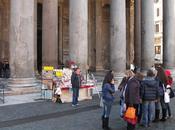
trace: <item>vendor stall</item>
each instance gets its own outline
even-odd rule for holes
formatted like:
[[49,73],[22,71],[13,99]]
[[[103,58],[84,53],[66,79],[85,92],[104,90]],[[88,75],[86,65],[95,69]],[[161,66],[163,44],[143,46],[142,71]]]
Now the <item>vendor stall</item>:
[[[52,99],[53,102],[58,102],[56,101],[62,102],[71,102],[72,100],[72,88],[71,81],[72,69],[67,68],[59,69],[54,69],[54,68],[50,66],[45,66],[42,73],[42,84],[45,86],[41,89],[44,89],[47,94],[44,94],[44,98],[47,99]],[[79,97],[79,101],[87,99],[92,99],[92,90],[95,86],[94,81],[91,79],[86,75],[87,76],[82,76],[87,78],[83,78],[81,88],[80,86]],[[60,99],[56,99],[59,98],[61,98]],[[59,100],[61,99],[61,101]]]

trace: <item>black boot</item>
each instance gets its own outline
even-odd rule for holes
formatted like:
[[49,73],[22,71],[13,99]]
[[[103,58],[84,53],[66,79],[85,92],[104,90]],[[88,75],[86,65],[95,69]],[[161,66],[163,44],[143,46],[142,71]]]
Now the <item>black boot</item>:
[[105,119],[103,115],[102,117],[102,127],[104,130],[105,126]]
[[160,119],[159,118],[160,110],[158,108],[155,112],[155,119],[152,121],[155,123],[159,121]]
[[162,119],[159,121],[164,121],[162,122],[166,121],[166,116],[167,112],[166,114],[167,110],[166,109],[162,109]]
[[104,118],[104,128],[102,129],[107,130],[111,130],[111,128],[109,126],[109,118]]

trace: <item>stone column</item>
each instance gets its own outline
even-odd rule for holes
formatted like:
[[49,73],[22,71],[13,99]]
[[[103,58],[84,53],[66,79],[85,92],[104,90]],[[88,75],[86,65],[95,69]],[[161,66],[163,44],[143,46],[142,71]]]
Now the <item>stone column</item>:
[[70,58],[73,62],[74,61],[79,64],[82,71],[85,71],[86,69],[88,58],[88,0],[78,0],[80,1],[74,0],[70,0],[70,4],[69,15],[70,13],[69,22],[69,29],[70,27],[69,36],[70,36],[69,43],[69,47],[70,53],[69,51]]
[[37,64],[37,0],[33,1],[35,2],[34,5],[34,66],[35,70],[34,68],[35,72],[37,72],[36,74],[38,74]]
[[175,47],[175,23],[174,25],[175,19],[175,0],[163,0],[163,61],[164,67],[171,69],[175,69],[175,55],[174,51]]
[[129,68],[131,63],[132,64],[133,64],[134,56],[134,1],[132,0],[126,0],[126,51],[127,49],[126,54],[126,64],[127,68]]
[[59,36],[59,50],[58,48],[59,52],[59,58],[58,58],[61,63],[63,63],[63,54],[64,56],[63,51],[63,12],[64,6],[63,5],[63,1],[59,1],[58,5],[59,3],[59,12],[58,10],[59,14],[59,23],[58,21],[59,25],[58,24],[59,28],[58,33],[59,31],[58,35],[59,34],[58,38]]
[[124,72],[126,69],[126,11],[125,0],[112,0],[111,5],[111,24],[110,26],[111,34],[110,55],[110,59],[111,69],[118,73],[124,73]]
[[134,8],[135,17],[134,22],[135,20],[134,30],[134,34],[135,32],[134,37],[134,49],[135,47],[134,54],[134,64],[140,68],[141,66],[141,0],[135,0],[134,6],[135,10]]
[[154,0],[142,0],[141,3],[141,22],[142,20],[141,24],[142,34],[141,40],[142,46],[142,51],[141,49],[142,55],[141,53],[142,57],[141,64],[142,70],[146,70],[150,68],[151,68],[152,65],[154,65],[154,28],[155,30],[154,25]]
[[10,19],[10,62],[11,78],[9,81],[9,86],[17,87],[34,86],[36,85],[35,81],[34,66],[34,39],[34,0],[13,0],[9,2],[11,2]]
[[[2,60],[2,31],[0,31],[0,63]],[[2,13],[2,9],[0,7],[0,30],[2,30],[2,20],[3,22]],[[0,6],[1,6],[1,5],[0,4]]]
[[10,14],[10,2],[11,1],[7,0],[3,2],[2,13],[1,11],[2,15],[2,22],[1,20],[2,24],[2,29],[1,27],[2,31],[1,29],[2,33],[2,42],[1,40],[2,46],[2,50],[1,55],[2,53],[2,59],[9,60],[9,30]]
[[103,70],[104,66],[103,68],[102,53],[103,53],[102,50],[103,46],[102,45],[102,0],[96,0],[96,70]]
[[58,0],[43,0],[43,22],[42,26],[43,30],[42,35],[42,54],[43,60],[42,58],[43,65],[49,65],[57,67],[58,63]]
[[89,48],[88,53],[88,63],[89,67],[91,70],[95,70],[96,66],[96,50],[95,52],[96,44],[96,34],[95,36],[96,32],[96,23],[95,25],[96,19],[95,21],[96,14],[95,7],[96,9],[95,5],[96,7],[96,1],[92,0],[88,0],[89,4],[88,11],[88,50]]

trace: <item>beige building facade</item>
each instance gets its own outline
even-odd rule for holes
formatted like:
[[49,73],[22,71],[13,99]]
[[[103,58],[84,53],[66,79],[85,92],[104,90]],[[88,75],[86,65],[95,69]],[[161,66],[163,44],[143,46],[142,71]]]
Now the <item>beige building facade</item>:
[[[150,68],[154,63],[155,52],[154,47],[154,0],[29,0],[0,0],[0,60],[8,59],[10,65],[11,75],[10,82],[12,86],[21,84],[22,87],[24,84],[28,85],[35,85],[35,71],[41,71],[43,65],[51,65],[58,67],[66,63],[66,61],[74,61],[79,64],[82,70],[89,68],[94,71],[113,69],[117,74],[121,74],[129,67],[131,63],[134,64],[143,70]],[[174,0],[165,0],[163,8],[167,8],[164,12],[164,17],[168,19],[164,23],[164,34],[168,34],[170,35],[164,35],[164,40],[165,48],[163,49],[164,53],[164,62],[166,67],[171,68],[175,67],[175,57],[173,52],[170,48],[171,53],[169,53],[169,46],[175,46],[175,36],[169,33],[175,17],[167,17],[174,15],[175,12],[170,10],[175,7]]]

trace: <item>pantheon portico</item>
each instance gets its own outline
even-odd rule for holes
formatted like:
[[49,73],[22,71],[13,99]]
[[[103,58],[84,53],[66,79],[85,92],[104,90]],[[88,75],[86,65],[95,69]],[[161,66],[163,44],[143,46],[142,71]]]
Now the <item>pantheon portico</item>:
[[[128,68],[131,63],[139,67],[143,70],[150,68],[154,63],[154,0],[29,0],[0,0],[0,62],[5,59],[9,61],[11,73],[11,77],[10,84],[13,86],[29,86],[35,86],[35,72],[40,71],[43,65],[51,65],[58,67],[66,63],[66,61],[73,61],[80,65],[81,70],[86,70],[88,65],[91,70],[95,71],[112,69],[117,73],[123,73]],[[174,69],[175,65],[175,55],[174,51],[175,45],[174,25],[175,17],[175,0],[163,0],[163,16],[164,20],[163,25],[163,65],[167,68]]]

